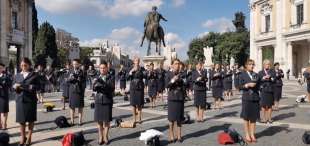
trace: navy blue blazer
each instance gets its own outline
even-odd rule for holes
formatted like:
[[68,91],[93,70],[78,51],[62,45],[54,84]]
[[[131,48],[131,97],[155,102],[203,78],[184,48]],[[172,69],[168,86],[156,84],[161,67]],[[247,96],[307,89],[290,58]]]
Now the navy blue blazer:
[[222,71],[218,71],[212,70],[210,74],[210,79],[212,80],[211,84],[212,82],[212,87],[223,87],[223,79],[224,75]]
[[40,82],[37,73],[31,71],[25,79],[21,73],[16,74],[14,82],[14,84],[16,83],[21,85],[21,92],[16,93],[16,102],[24,103],[27,102],[31,102],[36,103],[37,101],[36,92],[38,88],[39,85],[40,87]]
[[138,67],[140,68],[136,71],[133,71],[132,74],[127,73],[129,74],[128,75],[127,79],[130,80],[130,90],[144,90],[144,84],[143,79],[147,78],[146,77],[145,69],[142,67]]
[[[167,71],[167,72],[165,76],[165,83],[166,87],[168,90],[168,100],[173,101],[184,101],[185,97],[185,94],[184,94],[186,90],[185,89],[185,83],[183,79],[181,77],[181,73],[175,74],[175,73],[171,71]],[[178,80],[172,83],[171,81],[172,79],[175,75],[179,76]]]
[[3,74],[2,78],[1,76],[0,79],[0,98],[9,99],[9,90],[12,84],[12,80],[11,79],[7,74]]
[[114,80],[114,76],[108,74],[105,80],[99,76],[100,77],[95,78],[93,86],[93,91],[95,91],[96,92],[95,101],[96,104],[113,104],[113,95],[115,88]]
[[[194,83],[193,88],[195,90],[207,90],[207,84],[206,84],[208,81],[208,75],[206,70],[202,70],[199,74],[198,70],[194,70],[192,73],[192,78]],[[196,80],[200,77],[202,78],[200,80]]]
[[261,92],[265,92],[268,93],[273,92],[273,85],[275,82],[275,71],[271,69],[270,68],[267,72],[270,77],[269,79],[263,79],[264,76],[266,76],[266,72],[263,70],[261,70],[258,74],[260,85],[260,90]]
[[278,86],[283,86],[283,83],[282,78],[284,78],[284,73],[282,69],[278,69],[280,70],[275,70],[275,84],[273,85]]
[[[257,73],[253,72],[249,73],[252,75],[252,80],[251,78],[247,71],[242,71],[239,75],[239,88],[242,92],[242,100],[249,101],[258,101],[260,100],[259,95],[259,78]],[[255,87],[245,88],[245,84],[247,84],[248,83],[256,83],[256,85]]]

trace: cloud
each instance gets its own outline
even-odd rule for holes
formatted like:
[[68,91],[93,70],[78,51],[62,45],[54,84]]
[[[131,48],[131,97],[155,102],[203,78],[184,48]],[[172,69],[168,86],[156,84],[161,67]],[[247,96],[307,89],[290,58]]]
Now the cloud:
[[[125,54],[129,54],[130,56],[131,57],[138,56],[142,57],[146,55],[147,41],[145,40],[144,46],[140,48],[140,43],[142,35],[142,32],[134,28],[130,27],[125,27],[121,28],[113,29],[110,34],[101,38],[97,38],[89,40],[81,41],[80,42],[80,46],[98,47],[101,44],[105,44],[108,39],[110,45],[117,43],[119,44]],[[185,50],[187,45],[185,41],[177,34],[175,33],[170,32],[166,34],[165,39],[167,43],[168,46],[169,44],[172,48],[176,48],[177,50],[181,50]],[[156,46],[153,43],[152,47]],[[182,52],[180,51],[179,54],[181,55]]]
[[201,38],[209,34],[209,32],[207,31],[205,32],[203,32],[197,35],[199,36],[197,37]]
[[106,43],[108,39],[110,45],[112,45],[116,43],[119,44],[125,54],[129,54],[132,57],[138,55],[136,56],[140,56],[144,54],[145,50],[144,49],[139,47],[140,40],[143,34],[136,29],[131,27],[122,27],[124,28],[120,28],[114,29],[111,31],[111,33],[106,36],[101,38],[97,38],[89,40],[82,41],[80,42],[80,46],[97,47],[98,47],[103,44],[107,44]]
[[160,6],[163,4],[163,0],[112,0],[114,1],[108,0],[110,1],[102,0],[36,0],[36,5],[44,10],[54,14],[77,13],[85,13],[98,14],[104,16],[106,16],[112,18],[118,18],[124,16],[139,16],[147,12],[148,11],[150,11],[152,6]]
[[169,33],[166,34],[165,39],[168,45],[171,45],[172,48],[175,48],[179,50],[181,49],[185,49],[186,48],[186,44],[184,40],[182,39],[181,38],[178,34],[169,32]]
[[113,29],[110,35],[109,36],[111,39],[116,40],[126,40],[130,38],[134,38],[141,37],[142,35],[142,33],[135,29],[131,27],[125,27],[123,28],[117,29]]
[[172,0],[173,6],[175,7],[179,7],[185,4],[186,2],[186,0]]
[[209,31],[222,32],[233,31],[235,28],[232,22],[233,21],[227,18],[223,17],[222,18],[216,19],[206,20],[208,21],[203,22],[202,26],[205,28],[209,29],[207,30]]

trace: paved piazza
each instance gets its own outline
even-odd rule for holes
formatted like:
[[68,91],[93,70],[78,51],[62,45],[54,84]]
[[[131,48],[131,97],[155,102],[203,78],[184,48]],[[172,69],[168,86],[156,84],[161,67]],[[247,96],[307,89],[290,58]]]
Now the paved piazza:
[[[272,124],[258,124],[257,132],[258,143],[250,145],[257,146],[304,146],[300,138],[305,130],[310,130],[310,105],[306,103],[298,104],[294,101],[297,96],[305,93],[305,87],[298,85],[296,81],[285,81],[284,92],[279,111],[273,113],[273,118],[275,122]],[[230,101],[225,102],[225,108],[221,110],[210,110],[206,112],[206,121],[203,123],[195,123],[183,125],[182,133],[184,140],[182,144],[177,143],[170,145],[199,146],[205,145],[212,146],[217,146],[217,134],[228,127],[237,129],[243,135],[243,128],[242,121],[239,117],[241,108],[240,94],[235,93],[234,98]],[[46,95],[48,101],[54,102],[57,106],[55,112],[46,113],[41,105],[38,106],[38,120],[36,123],[32,141],[34,146],[60,146],[63,135],[68,132],[72,132],[83,131],[88,143],[93,146],[97,145],[97,134],[96,123],[93,122],[93,110],[89,108],[90,101],[87,97],[85,110],[84,122],[83,126],[75,126],[70,128],[62,129],[57,128],[53,122],[56,117],[62,115],[69,117],[69,110],[61,110],[60,93],[52,93]],[[162,145],[168,145],[167,137],[168,129],[167,113],[163,102],[154,109],[149,108],[147,103],[143,111],[143,123],[132,129],[112,128],[110,132],[110,146],[144,146],[144,142],[138,140],[141,132],[150,129],[156,129],[163,132],[165,136],[161,137],[161,141]],[[131,120],[131,108],[128,102],[124,102],[121,97],[116,97],[113,112],[113,117],[118,117],[124,120]],[[19,131],[18,126],[15,122],[15,101],[10,101],[9,126],[8,130],[11,135],[11,145],[17,145],[19,138]],[[186,102],[185,111],[194,114],[193,101]],[[210,96],[208,102],[214,101]],[[90,94],[89,90],[86,94]]]

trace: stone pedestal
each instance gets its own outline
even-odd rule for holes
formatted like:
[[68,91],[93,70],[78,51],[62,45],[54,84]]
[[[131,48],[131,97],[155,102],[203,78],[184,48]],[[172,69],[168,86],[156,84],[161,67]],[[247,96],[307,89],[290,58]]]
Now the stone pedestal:
[[147,56],[143,57],[144,68],[146,65],[150,65],[148,64],[153,63],[154,65],[154,67],[155,69],[159,67],[160,64],[164,62],[165,58],[164,56]]

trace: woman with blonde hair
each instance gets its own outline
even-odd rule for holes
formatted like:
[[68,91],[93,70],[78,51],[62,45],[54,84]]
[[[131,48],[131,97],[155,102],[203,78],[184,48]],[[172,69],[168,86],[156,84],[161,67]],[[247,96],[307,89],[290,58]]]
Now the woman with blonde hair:
[[274,90],[275,74],[274,70],[271,69],[271,61],[266,59],[266,60],[263,61],[263,70],[262,70],[258,73],[260,85],[260,97],[261,101],[260,102],[262,110],[262,123],[267,123],[267,122],[271,124],[273,122],[271,118],[272,112],[272,108],[274,104]]
[[128,74],[128,78],[130,81],[130,105],[134,108],[132,109],[133,113],[133,122],[136,123],[136,122],[140,124],[142,121],[142,108],[144,105],[144,84],[143,79],[145,79],[145,70],[144,68],[140,66],[140,58],[136,57],[135,57],[133,61],[134,63],[133,67]]

